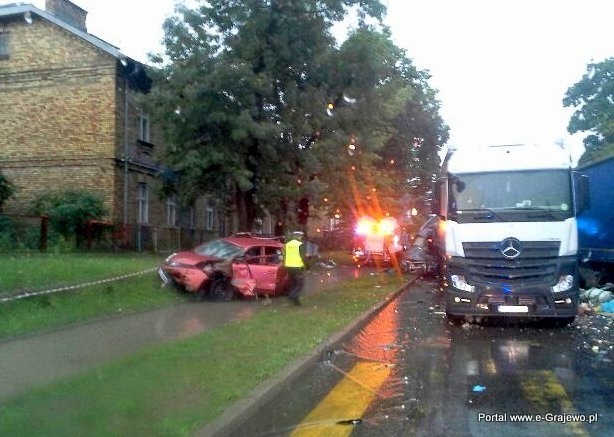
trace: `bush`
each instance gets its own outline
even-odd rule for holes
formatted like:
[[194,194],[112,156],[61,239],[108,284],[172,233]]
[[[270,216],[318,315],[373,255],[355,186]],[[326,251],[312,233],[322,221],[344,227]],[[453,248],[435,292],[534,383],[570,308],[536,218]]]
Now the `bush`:
[[83,190],[71,190],[57,193],[48,193],[41,196],[35,201],[34,212],[40,215],[46,214],[49,218],[50,228],[65,239],[71,241],[74,237],[77,249],[83,247],[85,241],[87,224],[88,220],[101,219],[106,212],[103,201],[99,196]]
[[5,201],[12,197],[14,194],[16,189],[12,182],[5,177],[1,172],[0,175],[0,212],[2,209],[2,207]]
[[10,218],[0,215],[0,251],[7,251],[13,248],[16,238],[12,221]]

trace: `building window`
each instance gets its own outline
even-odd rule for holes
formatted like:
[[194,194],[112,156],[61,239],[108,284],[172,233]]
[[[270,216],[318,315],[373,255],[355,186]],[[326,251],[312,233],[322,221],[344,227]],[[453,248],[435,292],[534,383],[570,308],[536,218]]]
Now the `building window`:
[[196,226],[196,215],[194,206],[191,206],[189,210],[189,227],[190,229],[194,229]]
[[146,114],[141,113],[139,117],[139,140],[140,140],[144,142],[150,142],[150,133],[149,118]]
[[205,230],[209,231],[213,231],[214,229],[214,209],[209,205],[208,204],[205,208]]
[[168,197],[166,202],[167,210],[167,225],[174,227],[177,225],[177,209],[176,194],[172,194],[172,195]]
[[0,29],[0,59],[8,59],[10,54],[9,45],[10,40],[9,39],[9,34],[6,30]]
[[149,208],[148,199],[148,187],[146,183],[139,183],[138,186],[137,198],[138,204],[138,222],[141,224],[148,224],[148,206]]

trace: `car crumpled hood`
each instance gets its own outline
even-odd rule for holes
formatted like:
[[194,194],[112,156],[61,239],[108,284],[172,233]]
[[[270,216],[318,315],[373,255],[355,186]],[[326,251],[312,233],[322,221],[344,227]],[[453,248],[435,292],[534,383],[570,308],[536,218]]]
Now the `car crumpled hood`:
[[175,264],[190,265],[196,265],[203,262],[210,261],[218,262],[223,260],[216,257],[207,256],[198,254],[192,251],[182,251],[184,252],[179,252],[170,258],[166,264],[177,263]]

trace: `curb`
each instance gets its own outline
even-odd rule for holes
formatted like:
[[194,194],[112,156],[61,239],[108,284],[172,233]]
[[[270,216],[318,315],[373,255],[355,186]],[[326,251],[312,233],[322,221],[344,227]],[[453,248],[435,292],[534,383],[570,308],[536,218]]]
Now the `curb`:
[[289,383],[297,379],[310,368],[315,365],[324,352],[336,345],[345,341],[353,336],[372,318],[412,284],[418,278],[411,278],[404,286],[389,295],[374,307],[366,311],[347,326],[333,335],[306,355],[288,366],[278,374],[268,379],[259,385],[244,399],[237,402],[230,407],[220,416],[212,422],[194,433],[194,436],[211,437],[222,437],[235,435],[236,430],[252,417],[261,405],[271,400],[280,393],[285,383]]

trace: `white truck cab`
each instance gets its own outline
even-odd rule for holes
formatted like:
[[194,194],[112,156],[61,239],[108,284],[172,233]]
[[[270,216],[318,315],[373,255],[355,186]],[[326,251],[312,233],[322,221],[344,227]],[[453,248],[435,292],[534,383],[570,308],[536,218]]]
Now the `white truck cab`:
[[577,312],[579,294],[577,261],[578,239],[576,220],[577,203],[574,199],[574,177],[569,156],[559,145],[510,145],[460,149],[449,152],[443,164],[438,196],[444,269],[442,285],[446,294],[446,312],[450,321],[459,322],[467,316],[500,316],[553,318],[564,324],[572,322]]

